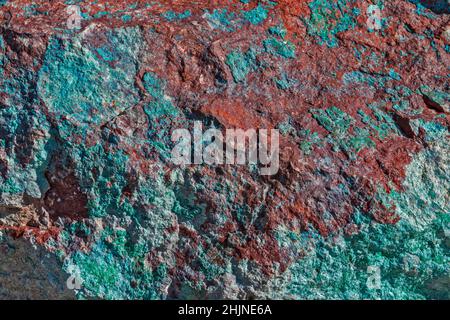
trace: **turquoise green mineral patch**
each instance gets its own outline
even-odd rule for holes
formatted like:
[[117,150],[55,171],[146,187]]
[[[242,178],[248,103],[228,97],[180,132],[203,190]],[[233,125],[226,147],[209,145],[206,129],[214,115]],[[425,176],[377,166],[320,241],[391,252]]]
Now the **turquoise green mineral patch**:
[[279,55],[285,58],[295,58],[296,56],[295,49],[295,45],[289,41],[281,40],[272,37],[272,38],[267,39],[263,42],[265,50],[270,54]]
[[[105,222],[105,227],[94,233],[81,223],[76,223],[63,231],[60,237],[61,244],[70,247],[74,237],[81,229],[85,235],[96,236],[88,251],[78,251],[66,256],[62,254],[65,269],[70,273],[74,270],[78,270],[82,283],[82,289],[76,293],[79,299],[94,297],[105,299],[165,299],[163,287],[168,281],[168,266],[166,262],[150,267],[147,262],[149,252],[163,246],[167,246],[167,241],[173,241],[172,235],[166,231],[172,226],[175,216],[171,211],[177,202],[174,191],[168,188],[162,173],[156,173],[151,177],[142,177],[137,181],[135,193],[131,199],[122,197],[122,191],[128,182],[123,178],[127,176],[128,160],[122,152],[105,153],[100,145],[90,148],[78,147],[74,150],[78,165],[76,169],[83,191],[88,194],[92,201],[89,212],[92,220],[101,225]],[[116,227],[111,227],[106,221],[112,222]],[[138,205],[132,205],[136,200],[140,200]],[[92,186],[86,183],[96,180]],[[96,179],[94,173],[100,175]]]
[[416,119],[411,122],[411,126],[413,130],[418,135],[421,129],[423,129],[425,136],[425,140],[428,142],[433,142],[448,141],[450,134],[447,128],[443,125],[437,122],[433,121],[427,121],[420,119]]
[[123,15],[122,17],[122,21],[126,23],[131,21],[132,20],[132,16],[130,15]]
[[282,72],[280,76],[280,77],[274,79],[275,83],[278,88],[282,90],[286,90],[290,88],[294,85],[298,83],[298,81],[294,79],[289,78],[287,74],[283,72]]
[[343,82],[346,84],[355,83],[362,83],[367,84],[374,87],[376,86],[383,87],[387,82],[388,81],[393,80],[387,75],[385,75],[366,73],[358,71],[353,71],[355,72],[349,72],[344,74],[343,78]]
[[[138,92],[134,85],[134,77],[137,71],[137,55],[139,51],[139,44],[140,32],[138,28],[130,28],[126,29],[117,29],[106,33],[110,44],[108,48],[92,48],[82,45],[82,35],[66,40],[53,37],[50,41],[42,68],[39,73],[38,88],[39,95],[47,105],[52,113],[66,117],[72,121],[83,124],[94,124],[99,125],[109,120],[124,110],[134,105],[139,99]],[[116,62],[114,66],[107,63],[112,60]]]
[[203,16],[207,21],[211,27],[212,28],[230,32],[234,30],[235,30],[236,25],[235,27],[234,21],[236,17],[235,13],[231,12],[230,12],[226,9],[214,9],[211,13],[207,11],[206,12]]
[[[154,299],[158,298],[157,290],[161,276],[144,267],[145,251],[133,257],[132,247],[128,247],[126,236],[118,231],[112,231],[108,236],[111,240],[103,239],[95,245],[93,249],[88,253],[76,252],[66,262],[66,269],[72,268],[79,271],[83,287],[83,291],[79,293],[79,298],[87,298],[90,296],[95,296],[100,298],[113,300],[118,299],[126,299],[132,297],[136,299]],[[135,274],[140,274],[139,278],[135,278]]]
[[393,119],[387,113],[383,112],[378,104],[372,104],[368,106],[372,110],[374,118],[366,114],[363,110],[358,110],[358,114],[361,120],[364,124],[368,125],[371,130],[372,130],[374,135],[378,136],[382,140],[386,138],[391,134],[399,134],[399,131]]
[[163,17],[169,21],[183,20],[184,19],[188,18],[192,15],[190,10],[186,10],[186,11],[179,13],[172,11],[168,11],[162,14]]
[[[298,299],[449,299],[448,286],[449,282],[450,260],[447,235],[450,221],[450,185],[449,166],[447,155],[450,150],[449,144],[442,140],[431,148],[423,151],[416,155],[408,167],[402,191],[392,191],[388,194],[381,188],[377,196],[388,208],[394,209],[401,219],[396,225],[390,225],[373,223],[370,218],[358,211],[352,219],[360,230],[358,234],[350,236],[336,235],[333,240],[323,238],[315,232],[294,233],[284,229],[279,230],[277,236],[281,246],[292,246],[307,250],[307,255],[291,266],[286,276],[289,280],[287,294]],[[373,286],[371,270],[378,270],[378,284]]]
[[428,104],[432,107],[439,111],[444,112],[450,112],[450,95],[449,93],[438,90],[431,90],[430,88],[424,87],[425,88],[421,88],[421,91]]
[[314,0],[309,3],[309,6],[311,13],[309,19],[303,19],[308,29],[308,34],[315,37],[320,45],[324,44],[330,47],[335,47],[338,45],[337,41],[336,34],[352,29],[356,26],[356,18],[358,14],[358,11],[353,10],[352,5],[356,2],[353,0]]
[[256,66],[256,52],[254,49],[250,49],[244,53],[238,50],[234,51],[227,55],[226,63],[230,68],[235,82],[241,82],[245,80],[250,71],[254,70]]
[[[50,125],[45,115],[30,107],[29,104],[34,102],[33,95],[35,91],[32,87],[25,84],[32,79],[37,77],[29,70],[17,74],[14,78],[0,78],[0,92],[7,94],[8,98],[3,100],[3,106],[0,110],[0,153],[2,156],[1,162],[7,165],[8,170],[0,175],[0,190],[5,195],[18,195],[24,193],[33,198],[41,198],[48,188],[48,183],[44,176],[44,173],[48,164],[53,145],[49,135]],[[32,144],[33,151],[30,154],[30,158],[24,164],[24,148],[32,148],[21,137],[28,135],[36,135]],[[16,143],[20,144],[20,147],[13,147]]]
[[[369,220],[358,214],[355,218],[364,230],[359,235],[348,237],[341,236],[336,243],[308,235],[305,240],[295,242],[299,248],[311,248],[306,257],[300,260],[290,268],[290,283],[288,287],[288,293],[298,299],[426,299],[449,299],[448,293],[446,289],[448,285],[449,259],[448,252],[445,243],[439,235],[442,231],[445,220],[441,217],[428,224],[427,228],[422,231],[418,231],[407,222],[401,222],[395,226],[377,224],[371,225]],[[372,286],[371,275],[371,270],[379,270],[379,285]],[[434,286],[439,289],[433,291]]]
[[172,99],[165,93],[165,83],[161,80],[153,73],[146,73],[143,78],[144,86],[147,91],[153,98],[151,102],[144,106],[144,110],[149,120],[149,127],[148,131],[149,137],[149,143],[155,147],[161,156],[168,159],[170,156],[170,151],[167,140],[170,139],[170,133],[168,129],[173,121],[179,114],[179,109],[172,103]]
[[[354,157],[362,148],[371,148],[375,147],[375,143],[371,138],[371,133],[369,130],[355,126],[355,120],[350,116],[337,107],[332,107],[325,110],[318,109],[310,111],[315,119],[329,132],[328,141],[333,144],[336,150],[340,149],[348,153]],[[353,134],[349,133],[350,128],[353,128]]]
[[257,4],[259,5],[255,8],[249,11],[244,11],[243,14],[244,18],[249,22],[254,25],[257,25],[263,22],[268,16],[268,10],[261,5],[261,4]]
[[120,151],[114,153],[105,151],[103,145],[97,145],[90,147],[86,147],[82,145],[73,145],[71,150],[72,152],[71,156],[76,160],[76,173],[80,181],[80,186],[83,192],[89,195],[89,215],[92,217],[104,217],[115,212],[125,215],[133,216],[134,210],[126,199],[122,199],[122,190],[127,185],[126,176],[128,156]]
[[300,133],[301,138],[302,136],[302,141],[300,144],[300,148],[303,152],[303,153],[308,155],[311,154],[312,150],[314,146],[321,146],[322,141],[317,132],[311,132],[311,130],[307,129],[306,130],[302,130]]

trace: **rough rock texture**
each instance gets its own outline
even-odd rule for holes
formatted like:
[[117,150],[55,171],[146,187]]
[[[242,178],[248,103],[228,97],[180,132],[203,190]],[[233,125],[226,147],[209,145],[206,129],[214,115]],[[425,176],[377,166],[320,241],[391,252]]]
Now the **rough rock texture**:
[[[239,298],[314,299],[449,299],[450,193],[449,91],[450,31],[448,1],[390,0],[359,1],[353,0],[203,1],[82,1],[0,0],[0,298],[203,299]],[[259,166],[207,165],[176,166],[170,161],[172,129],[192,127],[194,121],[202,121],[205,128],[276,128],[281,131],[280,171],[274,176],[261,176]],[[369,6],[376,4],[382,9],[376,30],[367,23]],[[368,286],[368,267],[380,269],[381,285],[376,288]],[[73,12],[66,9],[73,4],[81,9],[81,28],[72,28]],[[72,292],[65,284],[75,273],[82,283]]]

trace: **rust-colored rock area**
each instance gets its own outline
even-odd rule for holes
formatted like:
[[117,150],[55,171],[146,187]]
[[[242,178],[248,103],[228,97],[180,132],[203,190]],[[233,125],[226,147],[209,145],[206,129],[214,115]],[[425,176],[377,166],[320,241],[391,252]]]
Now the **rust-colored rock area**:
[[[0,254],[0,294],[0,298],[97,299],[449,299],[450,193],[450,81],[450,6],[448,1],[393,0],[389,1],[324,0],[134,1],[57,1],[0,0]],[[172,135],[177,128],[193,133],[217,128],[224,136],[231,129],[280,132],[277,169],[265,175],[265,163],[175,163],[173,157],[177,142]],[[33,289],[23,294],[22,281],[30,282]],[[33,268],[40,261],[49,268]],[[274,146],[276,135],[267,140]]]

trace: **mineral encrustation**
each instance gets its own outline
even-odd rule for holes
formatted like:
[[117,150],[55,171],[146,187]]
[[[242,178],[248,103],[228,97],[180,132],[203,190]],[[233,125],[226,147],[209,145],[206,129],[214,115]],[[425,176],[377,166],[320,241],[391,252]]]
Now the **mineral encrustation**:
[[[0,0],[0,299],[449,299],[450,195],[450,18],[450,5],[448,0],[280,0],[166,1]],[[176,128],[191,130],[197,122],[206,129],[279,130],[279,170],[273,175],[262,175],[260,164],[175,164],[171,158],[175,142],[171,135]]]

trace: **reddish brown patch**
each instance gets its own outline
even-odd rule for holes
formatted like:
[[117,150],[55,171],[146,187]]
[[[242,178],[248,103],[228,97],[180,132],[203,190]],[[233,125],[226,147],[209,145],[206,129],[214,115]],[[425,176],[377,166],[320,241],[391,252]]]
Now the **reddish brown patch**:
[[70,173],[66,175],[58,175],[47,171],[46,176],[50,184],[50,188],[44,198],[45,207],[53,219],[60,217],[68,217],[72,219],[80,219],[88,217],[87,201],[87,197],[81,190],[77,179],[73,173]]
[[32,236],[35,241],[40,245],[46,244],[50,239],[57,240],[61,230],[56,227],[51,227],[47,229],[43,229],[35,227],[23,226],[0,226],[0,230],[4,230],[10,233],[12,237],[17,238],[27,237],[28,236]]

